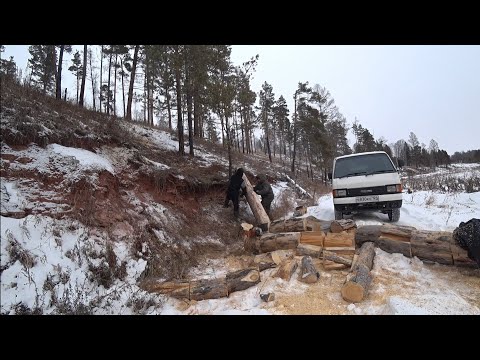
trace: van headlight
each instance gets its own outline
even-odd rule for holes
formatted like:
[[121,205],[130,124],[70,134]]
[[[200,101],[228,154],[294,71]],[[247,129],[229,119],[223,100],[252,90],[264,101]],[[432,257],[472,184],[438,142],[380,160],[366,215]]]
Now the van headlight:
[[401,184],[398,184],[394,185],[389,185],[386,187],[387,193],[401,193],[402,191],[402,186]]
[[346,197],[347,195],[347,191],[346,189],[342,189],[340,190],[333,190],[333,197]]

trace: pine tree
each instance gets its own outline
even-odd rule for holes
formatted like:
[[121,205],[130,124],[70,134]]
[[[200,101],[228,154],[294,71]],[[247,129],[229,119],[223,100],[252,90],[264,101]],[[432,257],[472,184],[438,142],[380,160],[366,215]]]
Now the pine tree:
[[76,51],[73,58],[72,59],[72,65],[68,68],[69,72],[70,70],[76,78],[76,91],[77,95],[76,99],[77,105],[79,102],[79,83],[81,76],[82,78],[83,71],[83,67],[79,51]]
[[31,78],[34,84],[41,87],[44,93],[51,92],[54,88],[56,72],[56,64],[55,60],[56,54],[54,45],[32,45],[28,47],[31,58],[27,61],[31,69]]

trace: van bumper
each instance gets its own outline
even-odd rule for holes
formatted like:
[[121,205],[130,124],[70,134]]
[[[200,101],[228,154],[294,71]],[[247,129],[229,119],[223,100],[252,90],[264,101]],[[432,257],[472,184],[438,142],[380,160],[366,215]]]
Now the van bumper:
[[395,194],[385,194],[379,195],[379,201],[374,202],[356,203],[356,197],[333,198],[335,210],[345,212],[353,211],[372,210],[389,210],[402,207],[402,193],[397,193]]

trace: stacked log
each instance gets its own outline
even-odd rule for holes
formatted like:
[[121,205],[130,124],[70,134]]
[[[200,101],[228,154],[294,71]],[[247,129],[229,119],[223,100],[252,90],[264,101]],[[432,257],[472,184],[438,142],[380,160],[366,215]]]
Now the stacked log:
[[140,284],[140,287],[146,291],[153,293],[165,294],[178,299],[197,300],[214,299],[228,296],[235,291],[240,291],[260,283],[260,273],[257,267],[253,267],[229,273],[223,278],[205,279],[187,281],[178,281],[160,282],[154,279],[147,280]]
[[244,246],[246,251],[256,254],[280,250],[296,249],[299,243],[301,235],[299,232],[290,232],[286,233],[278,233],[276,234],[268,233],[256,238],[245,238]]
[[291,232],[314,231],[319,231],[328,232],[332,221],[320,220],[312,216],[306,217],[297,217],[285,219],[275,220],[270,223],[269,232],[274,233]]

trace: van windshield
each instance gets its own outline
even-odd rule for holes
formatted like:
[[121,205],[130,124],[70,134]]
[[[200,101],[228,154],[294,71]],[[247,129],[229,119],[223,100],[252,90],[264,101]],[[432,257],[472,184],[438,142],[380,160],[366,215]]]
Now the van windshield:
[[380,173],[396,172],[396,170],[387,154],[378,153],[376,154],[371,154],[361,155],[337,159],[335,165],[334,174],[333,178],[339,178],[351,176],[366,175],[370,175]]

